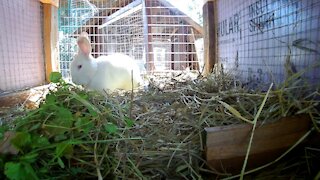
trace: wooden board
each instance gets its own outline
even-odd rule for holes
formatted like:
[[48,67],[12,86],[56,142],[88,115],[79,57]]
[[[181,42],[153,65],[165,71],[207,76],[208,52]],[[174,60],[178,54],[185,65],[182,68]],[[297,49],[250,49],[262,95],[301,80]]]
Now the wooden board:
[[56,6],[54,7],[59,7],[59,0],[40,0],[41,3],[50,4]]
[[[250,153],[248,165],[248,170],[274,160],[300,139],[310,128],[310,120],[307,116],[301,115],[283,118],[278,121],[258,126],[256,128]],[[211,167],[219,171],[226,170],[229,172],[239,171],[241,169],[248,145],[253,125],[245,124],[243,125],[234,125],[217,127],[205,128],[206,134],[206,147],[205,152],[206,158]]]
[[49,4],[44,4],[43,7],[44,21],[43,25],[44,41],[45,64],[46,72],[46,81],[49,82],[50,78],[50,73],[54,71],[59,71],[59,58],[58,29],[58,9],[55,7]]
[[208,75],[212,72],[213,68],[216,63],[216,36],[215,19],[216,21],[215,14],[215,2],[211,1],[207,2],[203,5],[203,28],[204,48],[204,62],[205,66],[204,71],[204,75]]
[[40,103],[40,100],[44,98],[48,92],[49,88],[48,90],[49,85],[43,85],[45,86],[41,86],[35,87],[30,89],[17,92],[13,92],[5,94],[0,95],[0,117],[3,113],[4,114],[13,109],[20,107],[28,109],[33,109],[37,108],[39,103]]
[[31,91],[28,90],[24,91],[2,95],[0,97],[0,115],[7,110],[13,108],[22,104],[27,100],[30,94],[30,92]]

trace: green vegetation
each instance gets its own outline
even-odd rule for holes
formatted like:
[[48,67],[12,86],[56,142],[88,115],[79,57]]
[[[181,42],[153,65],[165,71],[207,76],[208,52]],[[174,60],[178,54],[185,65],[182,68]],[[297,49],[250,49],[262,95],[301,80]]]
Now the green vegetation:
[[[73,178],[82,179],[161,179],[165,178],[178,179],[203,179],[214,176],[218,178],[233,178],[226,172],[217,172],[209,168],[202,156],[204,152],[203,135],[204,127],[244,123],[256,124],[257,121],[264,122],[277,120],[282,117],[298,114],[308,114],[313,122],[315,130],[319,132],[319,87],[308,85],[302,82],[301,74],[294,74],[282,85],[265,92],[254,92],[238,86],[234,88],[234,80],[227,75],[213,75],[209,77],[192,81],[176,81],[172,83],[159,81],[151,83],[149,91],[136,91],[132,97],[129,92],[119,92],[105,96],[92,91],[86,91],[63,81],[60,73],[52,73],[50,90],[37,109],[25,112],[14,121],[2,126],[0,135],[5,138],[5,132],[15,132],[10,142],[18,151],[17,155],[1,154],[0,165],[3,173],[0,174],[0,179],[69,179]],[[274,174],[290,170],[297,173],[297,177],[307,178],[319,176],[316,164],[320,150],[314,147],[305,147],[305,158],[295,163],[288,161],[276,165],[275,169],[267,169]],[[262,170],[254,172],[251,177],[271,177],[268,173]],[[245,164],[242,175],[250,173],[245,171]]]

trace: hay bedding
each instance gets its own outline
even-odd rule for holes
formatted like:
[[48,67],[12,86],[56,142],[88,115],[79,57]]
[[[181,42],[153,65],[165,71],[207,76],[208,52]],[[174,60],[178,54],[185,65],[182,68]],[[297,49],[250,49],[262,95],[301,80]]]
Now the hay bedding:
[[[39,109],[30,112],[15,121],[14,130],[31,139],[23,139],[26,143],[16,145],[20,151],[21,156],[34,155],[33,161],[28,163],[33,171],[29,169],[29,176],[36,176],[42,179],[49,178],[66,178],[79,177],[85,179],[89,178],[124,179],[198,179],[205,178],[204,174],[224,176],[224,175],[209,169],[202,157],[203,150],[203,127],[248,123],[244,120],[253,120],[265,95],[265,92],[251,91],[243,88],[230,75],[213,75],[207,78],[201,78],[188,74],[181,74],[177,76],[165,76],[151,78],[148,90],[135,91],[133,95],[129,92],[117,92],[104,96],[94,92],[88,92],[59,81],[58,88],[53,87],[46,99],[40,104]],[[307,88],[315,89],[315,87],[306,86],[302,89],[300,79],[295,78],[287,82],[270,93],[268,100],[260,116],[259,121],[277,120],[281,117],[302,113],[307,113],[312,116],[315,126],[320,122],[315,118],[320,116],[317,108],[319,101],[319,90],[311,91]],[[21,159],[12,158],[9,162],[20,163]],[[5,171],[6,176],[11,172]]]

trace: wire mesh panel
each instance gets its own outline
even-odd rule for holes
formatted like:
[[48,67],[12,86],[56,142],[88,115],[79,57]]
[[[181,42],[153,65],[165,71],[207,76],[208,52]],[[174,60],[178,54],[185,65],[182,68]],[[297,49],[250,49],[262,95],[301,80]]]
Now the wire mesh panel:
[[145,15],[148,26],[145,31],[146,38],[145,43],[147,46],[147,59],[146,66],[148,71],[158,72],[162,72],[180,70],[184,70],[188,68],[192,70],[200,70],[199,64],[203,60],[201,46],[196,47],[196,42],[200,40],[201,42],[202,34],[202,27],[177,7],[165,0],[149,0],[145,2]]
[[[77,50],[76,40],[79,34],[83,31],[87,31],[92,39],[95,34],[91,32],[92,28],[96,27],[96,22],[92,20],[98,12],[98,8],[92,3],[88,0],[59,0],[59,34],[60,67],[62,76],[68,79],[70,78],[70,73],[69,71],[70,67],[70,63]],[[99,17],[95,18],[99,20]]]
[[74,53],[76,53],[76,37],[83,31],[88,32],[93,48],[92,53],[94,57],[116,53],[124,53],[134,58],[138,63],[142,72],[165,72],[175,70],[183,70],[187,68],[199,70],[199,62],[202,58],[201,35],[202,27],[193,20],[187,15],[165,0],[85,0],[60,0],[59,16],[60,46],[60,68],[64,77],[69,78],[69,65]]
[[42,84],[45,78],[44,71],[43,46],[42,41],[41,9],[39,0],[20,1],[22,0],[1,0],[0,3],[0,74],[0,91],[8,91],[17,90]]
[[132,7],[121,13],[114,14],[109,17],[106,23],[100,26],[100,34],[104,36],[101,38],[102,42],[101,46],[102,46],[100,53],[106,55],[116,53],[123,53],[128,55],[134,58],[137,62],[141,70],[145,70],[145,63],[143,35],[143,27],[142,8],[141,3],[135,3],[135,6],[129,6]]
[[241,0],[237,1],[229,0],[217,0],[218,32],[218,52],[219,59],[225,68],[242,77],[244,81],[254,86],[263,83],[269,84],[272,82],[282,82],[286,76],[286,72],[289,66],[294,71],[299,71],[302,69],[309,68],[306,75],[311,81],[316,82],[320,80],[320,73],[319,68],[311,68],[312,66],[319,65],[320,27],[320,0]]

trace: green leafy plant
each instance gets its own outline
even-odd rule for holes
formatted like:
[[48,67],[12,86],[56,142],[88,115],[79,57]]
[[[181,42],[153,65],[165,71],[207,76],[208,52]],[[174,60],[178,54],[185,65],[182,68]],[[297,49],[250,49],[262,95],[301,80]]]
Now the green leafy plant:
[[[89,178],[128,179],[205,179],[206,175],[218,175],[217,179],[225,177],[231,178],[240,176],[232,176],[223,172],[211,171],[202,155],[204,150],[202,131],[207,127],[244,123],[256,124],[257,121],[262,122],[276,120],[284,116],[306,113],[313,119],[315,129],[319,131],[319,112],[317,107],[319,103],[319,91],[309,90],[297,82],[301,82],[299,76],[294,74],[291,81],[269,92],[253,92],[238,88],[232,88],[234,84],[229,82],[226,76],[208,79],[204,81],[187,82],[183,84],[175,83],[163,83],[169,86],[174,84],[174,89],[166,88],[162,90],[138,91],[136,96],[120,93],[111,94],[106,97],[92,91],[86,91],[64,81],[59,73],[51,73],[51,79],[52,83],[49,87],[49,92],[36,110],[25,111],[23,115],[7,126],[0,126],[0,136],[5,138],[7,130],[14,133],[11,144],[20,152],[16,155],[0,155],[0,179],[66,179],[77,178],[85,179]],[[243,172],[241,176],[250,174],[279,161],[280,156],[277,160],[260,168]],[[308,160],[311,165],[316,164],[314,160]],[[298,90],[304,90],[297,94]],[[19,172],[18,176],[13,172]]]
[[[87,92],[80,90],[72,85],[65,82],[62,78],[61,74],[57,72],[50,73],[50,81],[54,83],[46,97],[41,103],[38,109],[29,112],[24,116],[19,118],[13,122],[14,128],[12,129],[15,133],[10,143],[20,152],[15,156],[7,155],[0,160],[5,165],[1,167],[3,171],[2,178],[4,175],[9,179],[17,180],[30,179],[67,178],[75,177],[82,173],[84,178],[98,176],[98,174],[91,174],[103,164],[110,168],[101,169],[99,175],[104,177],[111,174],[116,166],[113,162],[117,158],[110,155],[105,158],[107,150],[114,147],[116,143],[123,140],[124,132],[135,123],[130,118],[126,117],[123,124],[117,124],[118,117],[114,117],[110,109],[104,106],[97,107],[90,103]],[[1,129],[1,134],[10,129],[9,127]],[[140,138],[133,138],[129,137],[125,140],[139,140]],[[99,162],[94,162],[96,158]]]

